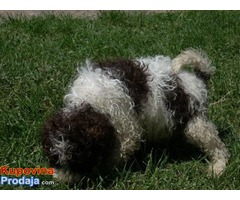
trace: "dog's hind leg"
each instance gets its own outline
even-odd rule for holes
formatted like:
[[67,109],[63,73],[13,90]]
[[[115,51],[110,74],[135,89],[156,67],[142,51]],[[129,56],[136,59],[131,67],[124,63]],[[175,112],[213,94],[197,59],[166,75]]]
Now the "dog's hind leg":
[[209,158],[211,162],[211,163],[208,170],[209,174],[218,175],[216,176],[221,175],[225,168],[227,163],[230,156],[230,154],[227,149],[225,145],[220,139],[218,135],[218,132],[216,128],[213,123],[212,123],[205,118],[203,117],[196,117],[188,123],[184,133],[189,142],[191,143],[202,150]]

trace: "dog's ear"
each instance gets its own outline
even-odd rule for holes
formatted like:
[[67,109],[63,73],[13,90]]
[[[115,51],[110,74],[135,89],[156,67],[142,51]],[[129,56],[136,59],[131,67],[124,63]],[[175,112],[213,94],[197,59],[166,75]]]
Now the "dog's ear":
[[46,122],[43,128],[42,138],[43,148],[49,159],[52,166],[60,168],[67,168],[71,171],[83,174],[90,173],[95,166],[100,162],[105,162],[115,147],[116,141],[116,136],[114,128],[105,115],[97,112],[89,105],[86,105],[80,109],[67,112],[62,111],[57,113]]
[[76,171],[82,174],[90,172],[99,164],[103,164],[113,151],[114,147],[116,143],[116,138],[115,129],[109,121],[109,119],[103,114],[96,112],[90,105],[86,105],[72,115],[67,118],[67,121],[69,129],[68,136],[68,140],[73,143],[74,149],[72,154],[72,158],[69,162],[69,166],[72,171]]

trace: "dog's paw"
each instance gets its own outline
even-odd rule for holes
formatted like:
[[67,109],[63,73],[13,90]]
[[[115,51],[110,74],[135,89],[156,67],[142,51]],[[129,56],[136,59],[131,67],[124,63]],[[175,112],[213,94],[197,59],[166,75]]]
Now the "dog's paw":
[[223,173],[226,167],[226,166],[225,162],[219,161],[218,161],[215,163],[210,165],[208,169],[208,174],[209,176],[218,177]]

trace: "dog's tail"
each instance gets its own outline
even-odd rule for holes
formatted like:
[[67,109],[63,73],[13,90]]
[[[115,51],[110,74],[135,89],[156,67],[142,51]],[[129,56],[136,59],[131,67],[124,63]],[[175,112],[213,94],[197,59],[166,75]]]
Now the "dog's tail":
[[173,70],[176,74],[179,73],[184,66],[189,65],[192,67],[197,77],[198,77],[207,83],[213,73],[214,73],[215,69],[216,68],[211,65],[211,60],[210,60],[205,52],[201,52],[195,49],[188,49],[184,51],[175,58],[174,58],[172,62]]

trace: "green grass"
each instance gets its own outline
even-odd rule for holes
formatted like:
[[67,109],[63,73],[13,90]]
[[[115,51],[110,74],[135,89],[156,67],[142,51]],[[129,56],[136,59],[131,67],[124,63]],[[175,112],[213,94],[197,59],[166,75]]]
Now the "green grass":
[[[17,18],[1,18],[0,23],[0,166],[21,167],[48,167],[48,160],[43,154],[41,147],[41,139],[40,130],[45,119],[62,106],[62,98],[79,65],[85,58],[98,59],[125,57],[125,58],[161,54],[174,57],[182,50],[189,47],[204,49],[209,55],[217,69],[216,73],[210,83],[210,102],[209,117],[217,125],[221,136],[231,152],[231,158],[225,173],[219,178],[208,177],[205,172],[207,168],[206,158],[197,152],[193,154],[191,149],[180,146],[171,148],[165,147],[154,149],[150,152],[146,151],[143,159],[136,159],[124,167],[117,170],[109,176],[82,182],[73,187],[56,181],[53,186],[43,186],[33,189],[79,189],[83,188],[92,189],[240,189],[240,141],[239,137],[240,127],[240,90],[239,86],[240,68],[240,11],[190,11],[188,12],[162,13],[145,15],[140,13],[106,12],[95,19],[81,19],[68,16],[57,16],[50,15],[28,18],[21,16]],[[7,186],[3,185],[0,189],[28,189],[28,187]],[[40,176],[41,180],[52,180],[51,176]],[[180,156],[173,156],[180,153]]]

